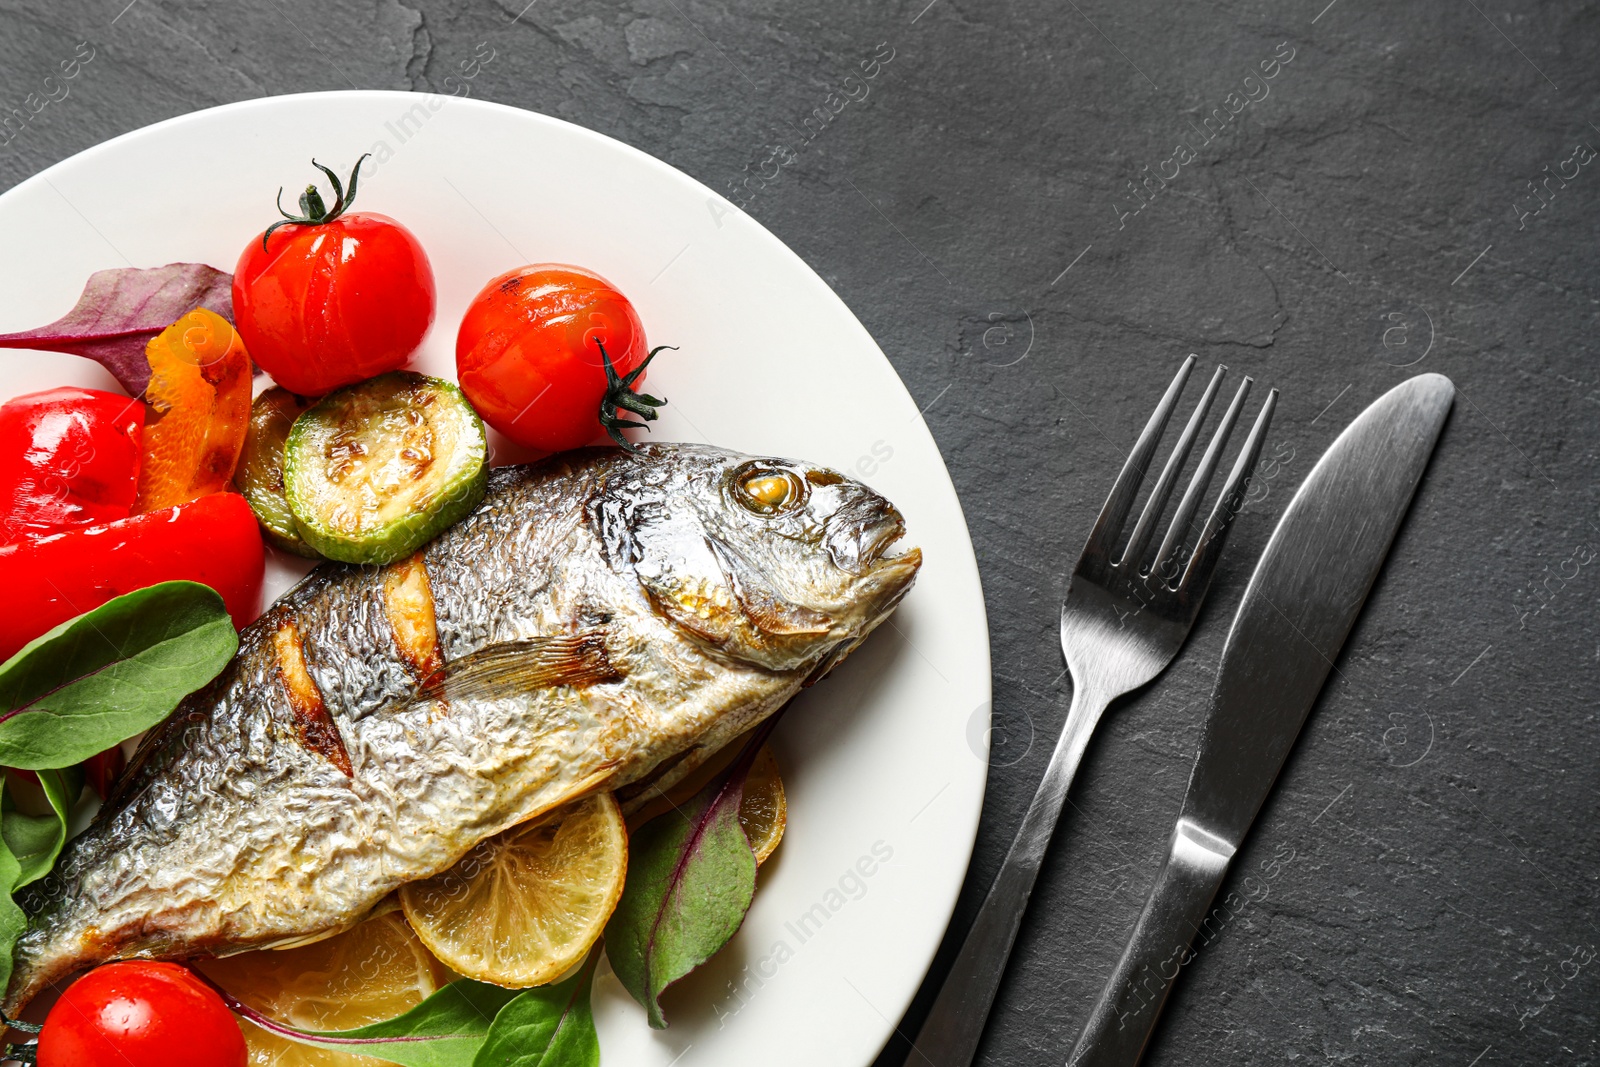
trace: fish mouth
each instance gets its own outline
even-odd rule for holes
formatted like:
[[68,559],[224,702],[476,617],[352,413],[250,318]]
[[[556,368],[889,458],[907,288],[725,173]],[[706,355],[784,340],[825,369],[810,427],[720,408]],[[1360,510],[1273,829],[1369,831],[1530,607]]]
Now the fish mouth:
[[851,636],[835,644],[802,683],[807,688],[825,676],[861,644],[870,632],[889,617],[910,590],[922,563],[922,550],[915,546],[895,547],[905,534],[903,521],[896,519],[870,531],[872,539],[863,538],[862,578],[857,588],[864,593],[865,610]]
[[910,546],[894,554],[880,557],[875,563],[873,569],[874,576],[884,580],[884,584],[894,586],[902,590],[910,585],[922,563],[922,553],[920,547]]
[[861,533],[859,558],[864,570],[887,557],[892,559],[898,556],[888,556],[889,550],[904,537],[906,530],[903,518],[896,512],[891,512],[887,517]]
[[840,525],[827,539],[827,548],[835,566],[857,580],[856,591],[874,619],[878,620],[892,610],[910,587],[922,562],[920,548],[901,545],[906,532],[905,520],[898,510],[879,498],[853,510],[855,521]]
[[904,521],[898,513],[893,513],[878,524],[864,532],[862,538],[861,564],[863,572],[869,575],[876,585],[888,592],[887,606],[892,608],[909,588],[923,561],[920,547],[901,544],[906,531]]

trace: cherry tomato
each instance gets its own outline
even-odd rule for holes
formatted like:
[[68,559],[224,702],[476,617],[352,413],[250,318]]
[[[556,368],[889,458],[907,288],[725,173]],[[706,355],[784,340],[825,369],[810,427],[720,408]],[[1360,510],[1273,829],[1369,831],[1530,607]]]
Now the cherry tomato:
[[457,338],[456,354],[459,385],[489,425],[518,443],[550,452],[583,446],[603,433],[598,412],[608,384],[601,355],[600,345],[620,377],[638,367],[648,354],[643,326],[632,304],[608,280],[581,268],[553,263],[522,267],[495,278],[477,295],[464,316]]
[[69,987],[49,1012],[38,1042],[38,1067],[245,1067],[248,1049],[239,1026],[219,995],[185,968],[171,962],[116,962],[96,969]]
[[343,214],[354,194],[356,173],[352,173],[349,200],[337,183],[338,200],[330,211],[312,187],[301,199],[305,220],[279,224],[254,238],[241,253],[234,276],[233,297],[236,326],[250,355],[277,383],[296,394],[315,396],[405,365],[429,329],[435,315],[435,286],[430,263],[415,236],[396,220],[377,213]]

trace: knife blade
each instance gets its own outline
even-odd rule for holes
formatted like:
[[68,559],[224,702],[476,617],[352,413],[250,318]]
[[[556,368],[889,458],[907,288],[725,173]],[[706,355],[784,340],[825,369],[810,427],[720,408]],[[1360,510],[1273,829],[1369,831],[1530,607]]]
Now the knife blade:
[[1128,1067],[1139,1060],[1179,969],[1192,957],[1191,947],[1233,857],[1271,789],[1377,577],[1441,433],[1455,394],[1452,383],[1440,374],[1410,378],[1372,403],[1331,444],[1287,506],[1248,584],[1227,639],[1184,804],[1170,839],[1168,854],[1119,964],[1102,992],[1069,1062],[1069,1067]]

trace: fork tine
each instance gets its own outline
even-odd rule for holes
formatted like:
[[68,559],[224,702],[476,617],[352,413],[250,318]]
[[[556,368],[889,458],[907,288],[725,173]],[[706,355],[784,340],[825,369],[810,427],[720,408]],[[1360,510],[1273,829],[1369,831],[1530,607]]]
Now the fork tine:
[[1108,559],[1113,544],[1124,523],[1170,415],[1198,357],[1192,354],[1184,361],[1131,451],[1096,521],[1084,550],[1084,556]]
[[1168,500],[1177,477],[1186,461],[1227,370],[1225,366],[1219,365],[1167,460],[1154,486],[1121,558],[1121,564],[1132,564],[1136,570]]
[[1268,395],[1190,558],[1178,588],[1180,597],[1203,591],[1211,579],[1233,519],[1241,508],[1251,474],[1259,457],[1278,397],[1278,390],[1273,388]]
[[1167,579],[1166,567],[1187,535],[1190,523],[1213,476],[1250,391],[1253,379],[1245,376],[1214,434],[1180,503],[1152,564],[1152,573]]

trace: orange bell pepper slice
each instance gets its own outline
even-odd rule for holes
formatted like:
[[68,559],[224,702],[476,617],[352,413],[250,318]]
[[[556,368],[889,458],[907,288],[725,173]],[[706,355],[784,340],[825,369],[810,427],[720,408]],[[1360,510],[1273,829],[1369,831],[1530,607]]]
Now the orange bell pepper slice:
[[145,397],[148,406],[135,515],[187,502],[228,488],[243,447],[251,408],[251,362],[240,337],[228,320],[202,307],[187,314],[150,341],[145,349],[152,373]]

